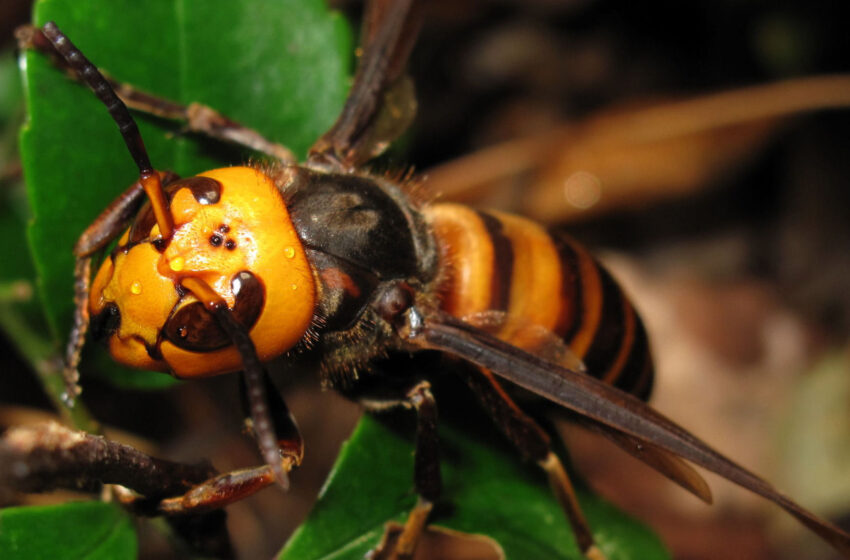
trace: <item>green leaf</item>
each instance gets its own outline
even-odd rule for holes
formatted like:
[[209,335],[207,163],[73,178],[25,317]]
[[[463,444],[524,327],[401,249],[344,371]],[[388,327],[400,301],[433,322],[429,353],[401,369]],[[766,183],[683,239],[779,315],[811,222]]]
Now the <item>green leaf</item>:
[[3,242],[0,246],[0,296],[0,329],[21,357],[28,361],[36,372],[45,374],[46,365],[54,354],[54,347],[45,335],[46,325],[43,309],[35,293],[36,273],[27,247],[26,228],[29,214],[24,183],[19,172],[20,159],[18,149],[17,132],[24,119],[24,103],[19,73],[13,53],[8,49],[0,53],[0,238]]
[[[53,20],[91,61],[115,77],[152,93],[185,103],[202,102],[302,154],[331,123],[342,106],[348,85],[348,69],[352,50],[347,25],[340,16],[328,11],[323,0],[179,0],[154,2],[77,0],[42,0],[35,5],[35,24]],[[111,201],[137,178],[138,172],[105,108],[88,89],[70,81],[37,52],[24,54],[24,77],[29,120],[21,135],[21,152],[33,218],[28,234],[50,329],[56,344],[64,344],[73,314],[72,248],[77,237]],[[142,115],[137,119],[154,167],[188,176],[216,167],[244,163],[248,155],[208,140],[185,136],[171,123]]]
[[19,75],[14,58],[10,50],[2,50],[0,54],[0,178],[4,178],[4,175],[12,161],[17,159],[17,148],[15,140],[15,131],[19,125],[22,118],[23,99],[21,93],[21,88]]
[[[0,286],[11,287],[16,283],[25,284],[34,280],[35,274],[26,246],[25,227],[28,214],[22,182],[19,177],[5,175],[16,165],[19,158],[15,133],[23,118],[23,102],[19,77],[14,58],[9,51],[0,53],[0,239],[4,240],[0,248],[0,261],[3,265],[0,269]],[[0,305],[8,303],[9,299],[0,297]]]
[[[453,427],[441,429],[442,472],[444,481],[443,497],[450,505],[449,512],[437,512],[432,518],[433,524],[468,533],[489,535],[500,544],[509,559],[536,558],[582,560],[564,515],[539,471],[521,464],[515,453],[511,453],[491,430],[475,427],[466,422],[462,431]],[[366,414],[344,447],[313,511],[288,542],[279,556],[281,560],[331,559],[336,560],[359,558],[378,543],[388,520],[403,521],[417,499],[412,489],[413,449],[411,441]],[[609,560],[658,560],[670,558],[658,538],[642,525],[626,516],[599,498],[580,491],[579,497],[599,545]]]
[[137,540],[134,527],[128,515],[115,504],[96,502],[76,502],[56,506],[22,507],[0,509],[0,558],[28,560],[80,559],[91,560],[131,559],[137,557]]

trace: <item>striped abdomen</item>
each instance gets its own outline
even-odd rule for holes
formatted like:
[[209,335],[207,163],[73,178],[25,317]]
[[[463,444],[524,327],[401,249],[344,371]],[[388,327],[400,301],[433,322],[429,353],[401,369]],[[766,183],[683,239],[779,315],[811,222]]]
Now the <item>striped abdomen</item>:
[[[641,398],[648,397],[652,385],[653,369],[646,333],[639,317],[610,274],[589,255],[586,250],[568,236],[549,232],[534,222],[504,213],[476,211],[464,206],[452,204],[434,204],[425,210],[443,254],[445,277],[440,287],[443,309],[454,316],[462,318],[481,316],[493,311],[504,312],[511,322],[537,325],[557,334],[586,365],[588,373]],[[505,334],[500,337],[518,346],[527,347],[520,335]]]

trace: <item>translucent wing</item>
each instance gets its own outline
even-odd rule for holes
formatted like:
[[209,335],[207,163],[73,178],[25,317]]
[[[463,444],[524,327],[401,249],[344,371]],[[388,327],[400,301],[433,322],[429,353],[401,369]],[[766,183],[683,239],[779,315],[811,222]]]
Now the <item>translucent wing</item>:
[[552,362],[568,369],[580,372],[586,372],[586,367],[581,358],[572,351],[562,338],[545,328],[530,322],[526,319],[521,317],[515,317],[503,311],[488,310],[463,317],[464,322],[493,336],[502,341],[522,349],[546,361]]
[[424,316],[414,311],[410,312],[403,332],[411,343],[420,348],[440,350],[492,371],[497,375],[595,422],[626,434],[631,441],[644,442],[699,465],[775,503],[784,509],[846,556],[850,557],[850,535],[797,504],[758,476],[738,465],[638,399],[587,375],[565,368],[510,345],[480,329],[439,312]]
[[649,443],[642,439],[629,435],[604,424],[596,422],[581,416],[570,417],[586,429],[604,436],[623,450],[648,465],[697,497],[708,504],[712,503],[712,494],[709,486],[702,476],[687,463],[674,454],[662,448]]
[[[545,361],[557,364],[568,370],[586,374],[586,368],[581,358],[572,351],[562,338],[545,328],[501,311],[486,311],[463,317],[464,322],[486,332],[502,341],[522,349]],[[587,429],[604,436],[622,449],[655,469],[662,474],[707,503],[711,503],[712,499],[710,488],[700,474],[689,465],[671,453],[606,425],[591,420],[579,415],[570,415],[570,419]]]

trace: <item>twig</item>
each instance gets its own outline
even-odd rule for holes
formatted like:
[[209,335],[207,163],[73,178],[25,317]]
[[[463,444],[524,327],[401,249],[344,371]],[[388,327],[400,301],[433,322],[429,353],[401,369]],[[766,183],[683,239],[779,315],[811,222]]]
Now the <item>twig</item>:
[[[163,498],[179,495],[218,474],[209,464],[188,465],[154,458],[130,446],[112,441],[104,437],[70,429],[51,421],[39,425],[11,428],[0,439],[0,501],[8,502],[19,492],[39,493],[59,489],[99,491],[104,483],[117,485],[115,494],[123,504],[137,514],[158,515],[162,513],[157,506]],[[226,514],[221,508],[208,511],[191,511],[172,516],[166,516],[165,520],[193,551],[205,557],[228,559],[235,557],[226,526]]]
[[151,499],[180,495],[196,484],[215,476],[217,472],[208,464],[189,465],[154,458],[130,446],[112,441],[103,437],[69,429],[55,422],[9,429],[0,440],[0,493],[13,492],[44,492],[60,488],[95,491],[103,484],[119,484]]

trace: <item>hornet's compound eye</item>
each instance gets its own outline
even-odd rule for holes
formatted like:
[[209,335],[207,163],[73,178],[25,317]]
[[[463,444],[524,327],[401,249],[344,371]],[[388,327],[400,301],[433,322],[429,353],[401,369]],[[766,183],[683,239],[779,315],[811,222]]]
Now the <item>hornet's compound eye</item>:
[[[167,322],[164,329],[164,337],[180,349],[196,352],[209,352],[229,346],[231,341],[216,319],[204,306],[201,302],[194,302],[181,307]],[[257,322],[265,303],[265,289],[261,281],[249,271],[243,271],[236,274],[231,283],[231,288],[235,298],[235,303],[232,309],[233,317],[248,330]]]

